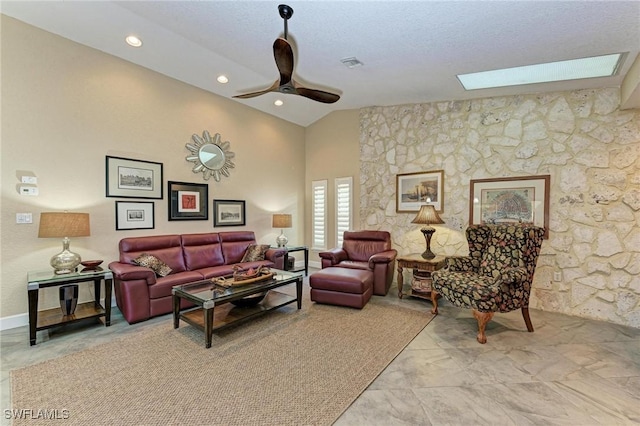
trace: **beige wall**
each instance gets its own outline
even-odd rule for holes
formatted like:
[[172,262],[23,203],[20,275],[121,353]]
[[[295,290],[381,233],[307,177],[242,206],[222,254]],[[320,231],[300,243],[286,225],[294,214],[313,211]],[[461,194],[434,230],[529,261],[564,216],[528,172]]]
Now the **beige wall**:
[[[123,237],[158,234],[214,231],[211,199],[238,199],[247,201],[247,223],[245,227],[219,228],[215,230],[254,230],[260,242],[274,243],[279,231],[271,228],[271,212],[293,213],[294,228],[287,232],[291,243],[303,243],[305,174],[304,128],[153,72],[138,66],[27,25],[2,15],[2,44],[1,223],[0,319],[27,312],[26,271],[49,269],[49,258],[61,250],[61,242],[55,239],[37,239],[39,215],[41,211],[63,211],[88,212],[91,216],[91,237],[72,239],[71,248],[85,259],[105,259],[105,264],[118,258],[117,243]],[[105,198],[105,159],[107,155],[159,162],[164,164],[164,198],[155,202],[155,230],[115,231],[115,198]],[[167,221],[167,180],[204,183],[202,175],[190,172],[193,164],[184,160],[189,151],[184,147],[194,132],[200,134],[206,129],[231,142],[236,168],[220,182],[209,181],[209,221]],[[20,196],[17,191],[20,174],[31,173],[38,178],[39,196]],[[40,308],[57,305],[55,290],[46,291]],[[16,213],[32,212],[33,224],[16,224]],[[87,289],[80,297],[90,297]]]
[[[354,194],[353,229],[361,229],[359,210],[360,191],[359,168],[359,123],[357,110],[334,111],[306,128],[305,140],[306,144],[306,173],[305,184],[307,209],[305,219],[305,231],[306,239],[305,243],[311,247],[311,229],[312,213],[310,209],[311,203],[311,183],[315,180],[328,180],[328,201],[327,248],[332,248],[336,246],[335,195],[335,178],[353,177],[353,190]],[[310,261],[319,263],[318,251],[310,250]]]

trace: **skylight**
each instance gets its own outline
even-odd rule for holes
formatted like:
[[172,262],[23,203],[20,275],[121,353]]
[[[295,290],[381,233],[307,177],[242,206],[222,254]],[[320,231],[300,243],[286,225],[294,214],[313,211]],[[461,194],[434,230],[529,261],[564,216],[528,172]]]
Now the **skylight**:
[[458,79],[466,90],[470,90],[501,87],[539,83],[571,80],[609,76],[615,75],[621,65],[626,54],[621,53],[599,56],[517,67],[457,75]]

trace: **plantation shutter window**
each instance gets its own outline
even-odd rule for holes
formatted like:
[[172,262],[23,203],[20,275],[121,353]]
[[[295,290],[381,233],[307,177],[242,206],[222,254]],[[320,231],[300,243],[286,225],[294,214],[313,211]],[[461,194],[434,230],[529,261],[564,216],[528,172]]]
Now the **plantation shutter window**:
[[326,216],[327,208],[327,180],[312,181],[312,249],[321,250],[326,250],[326,232],[327,220]]
[[352,177],[345,177],[335,179],[336,230],[336,238],[337,246],[342,247],[344,232],[352,229],[352,185],[353,180]]

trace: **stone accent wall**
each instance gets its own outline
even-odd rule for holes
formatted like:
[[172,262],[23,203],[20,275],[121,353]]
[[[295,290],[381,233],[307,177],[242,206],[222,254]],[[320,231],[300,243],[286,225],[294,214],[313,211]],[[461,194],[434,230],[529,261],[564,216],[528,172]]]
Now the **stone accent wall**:
[[[387,230],[392,233],[394,246],[402,254],[423,252],[425,243],[418,226],[410,223],[415,215],[411,213],[396,213],[396,174],[444,169],[444,225],[437,225],[431,247],[436,254],[468,254],[464,231],[469,221],[469,201],[470,179],[550,174],[550,238],[544,242],[535,277],[530,307],[640,327],[640,110],[619,111],[619,89],[597,89],[423,104],[365,108],[360,111],[361,187],[361,221],[366,228]],[[561,274],[561,281],[554,281],[554,271]]]

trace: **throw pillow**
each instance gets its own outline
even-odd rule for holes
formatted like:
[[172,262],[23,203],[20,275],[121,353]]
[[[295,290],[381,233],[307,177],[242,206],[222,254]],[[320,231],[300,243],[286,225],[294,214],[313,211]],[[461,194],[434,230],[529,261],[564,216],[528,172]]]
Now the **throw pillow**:
[[147,253],[143,253],[131,261],[137,265],[150,268],[160,277],[164,277],[168,275],[172,272],[172,269],[165,263],[163,261],[152,255]]
[[242,262],[250,262],[264,260],[266,251],[271,247],[268,245],[249,245],[241,261]]

